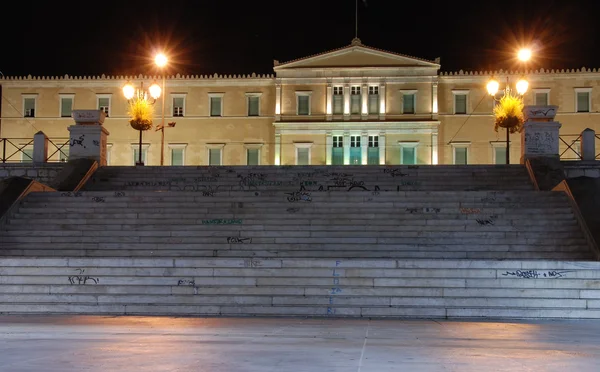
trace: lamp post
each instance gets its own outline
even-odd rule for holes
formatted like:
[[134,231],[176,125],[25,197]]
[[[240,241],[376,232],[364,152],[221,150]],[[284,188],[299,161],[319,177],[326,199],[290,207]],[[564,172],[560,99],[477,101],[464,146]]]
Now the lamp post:
[[[523,77],[521,77],[515,86],[518,96],[516,98],[522,103],[523,99],[523,95],[527,92],[529,84],[527,80]],[[503,101],[495,98],[496,95],[499,90],[500,86],[499,82],[492,78],[487,85],[487,90],[489,95],[492,96],[495,101]],[[532,55],[531,49],[521,49],[517,56],[520,61],[525,62],[529,61]],[[506,164],[510,164],[510,146],[509,141],[510,129],[507,125],[506,130]],[[506,86],[503,92],[503,98],[511,97],[512,94],[509,82],[509,77],[507,76]]]
[[164,138],[165,116],[165,93],[164,95],[165,90],[166,78],[163,68],[168,64],[168,58],[162,53],[160,53],[155,56],[155,64],[161,69],[162,75],[162,89],[163,93],[162,100],[162,117],[161,124],[159,128],[157,128],[161,130],[161,138],[160,159],[160,165],[163,166],[164,164]]
[[[124,97],[128,100],[130,110],[129,114],[131,117],[130,123],[133,128],[139,131],[139,136],[138,161],[135,165],[144,165],[142,158],[142,132],[152,127],[152,119],[153,109],[152,107],[161,94],[162,90],[158,84],[154,83],[145,92],[142,81],[138,90],[129,82],[122,88]],[[147,98],[149,93],[151,99]]]

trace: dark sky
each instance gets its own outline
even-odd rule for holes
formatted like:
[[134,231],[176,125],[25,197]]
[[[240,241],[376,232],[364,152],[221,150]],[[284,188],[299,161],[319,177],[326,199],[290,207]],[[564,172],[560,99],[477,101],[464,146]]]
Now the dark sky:
[[[96,2],[80,1],[72,4],[66,1],[12,1],[2,5],[0,72],[6,75],[72,75],[153,73],[150,57],[154,49],[165,47],[176,62],[170,68],[170,73],[196,74],[223,73],[272,73],[273,59],[285,61],[348,45],[354,36],[355,0],[278,0],[235,1],[225,0],[169,1],[107,1]],[[529,67],[561,68],[600,67],[600,1],[568,0],[522,1],[475,1],[359,0],[359,36],[364,44],[383,49],[428,59],[442,58],[442,70],[508,68],[516,66],[512,56],[515,48],[525,43],[534,45],[537,58]]]

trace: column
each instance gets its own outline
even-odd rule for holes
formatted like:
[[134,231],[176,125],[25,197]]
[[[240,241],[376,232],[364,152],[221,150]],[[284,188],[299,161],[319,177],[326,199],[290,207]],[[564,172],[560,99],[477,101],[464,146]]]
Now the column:
[[281,165],[281,133],[278,131],[276,131],[275,136],[275,151],[274,164],[278,166]]
[[34,135],[33,150],[33,163],[43,163],[47,162],[48,154],[48,138],[41,130]]
[[367,165],[368,163],[368,133],[366,132],[362,132],[361,135],[361,164],[363,165]]
[[384,83],[381,83],[379,89],[379,94],[380,104],[379,117],[380,121],[385,119],[386,111],[386,87]]
[[333,96],[332,89],[332,84],[330,81],[327,85],[326,92],[326,119],[329,121],[333,120],[332,119],[332,98],[333,100],[332,94]]
[[350,136],[349,132],[344,132],[343,135],[343,157],[344,165],[349,165],[350,157]]
[[332,132],[328,131],[327,133],[326,131],[326,165],[331,165],[332,163],[332,157],[333,141]]
[[343,110],[344,116],[344,120],[348,120],[350,116],[350,88],[349,84],[345,84],[343,90],[344,88],[344,112]]
[[380,155],[379,157],[380,165],[385,165],[386,163],[386,139],[385,132],[381,132],[379,135],[379,147]]
[[368,116],[368,86],[367,84],[363,84],[361,89],[362,107],[361,113],[362,119],[366,119]]
[[431,164],[433,165],[437,165],[438,163],[438,133],[436,132],[432,132],[431,137]]
[[281,84],[277,84],[276,87],[276,102],[275,115],[275,119],[276,121],[280,121],[281,119]]
[[435,116],[433,117],[437,117],[438,111],[438,83],[436,82],[435,81],[432,85],[432,114]]
[[[596,154],[595,143],[596,138],[595,135],[595,131],[587,127],[581,134],[581,160],[586,161],[595,161]],[[35,150],[35,143],[34,145],[34,152]]]

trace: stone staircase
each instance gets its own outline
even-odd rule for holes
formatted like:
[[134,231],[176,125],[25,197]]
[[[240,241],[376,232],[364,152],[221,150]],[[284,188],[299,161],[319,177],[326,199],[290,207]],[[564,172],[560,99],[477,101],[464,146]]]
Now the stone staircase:
[[600,318],[600,265],[589,261],[591,251],[564,193],[534,191],[523,166],[421,166],[411,167],[112,167],[101,168],[81,193],[30,193],[0,231],[0,313],[79,313],[122,314],[344,316],[542,318]]

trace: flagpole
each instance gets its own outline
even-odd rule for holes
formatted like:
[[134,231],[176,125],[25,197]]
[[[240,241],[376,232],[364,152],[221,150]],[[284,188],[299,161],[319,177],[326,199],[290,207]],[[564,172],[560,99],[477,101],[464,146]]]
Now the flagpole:
[[355,38],[359,37],[358,36],[358,0],[356,0],[355,5]]

